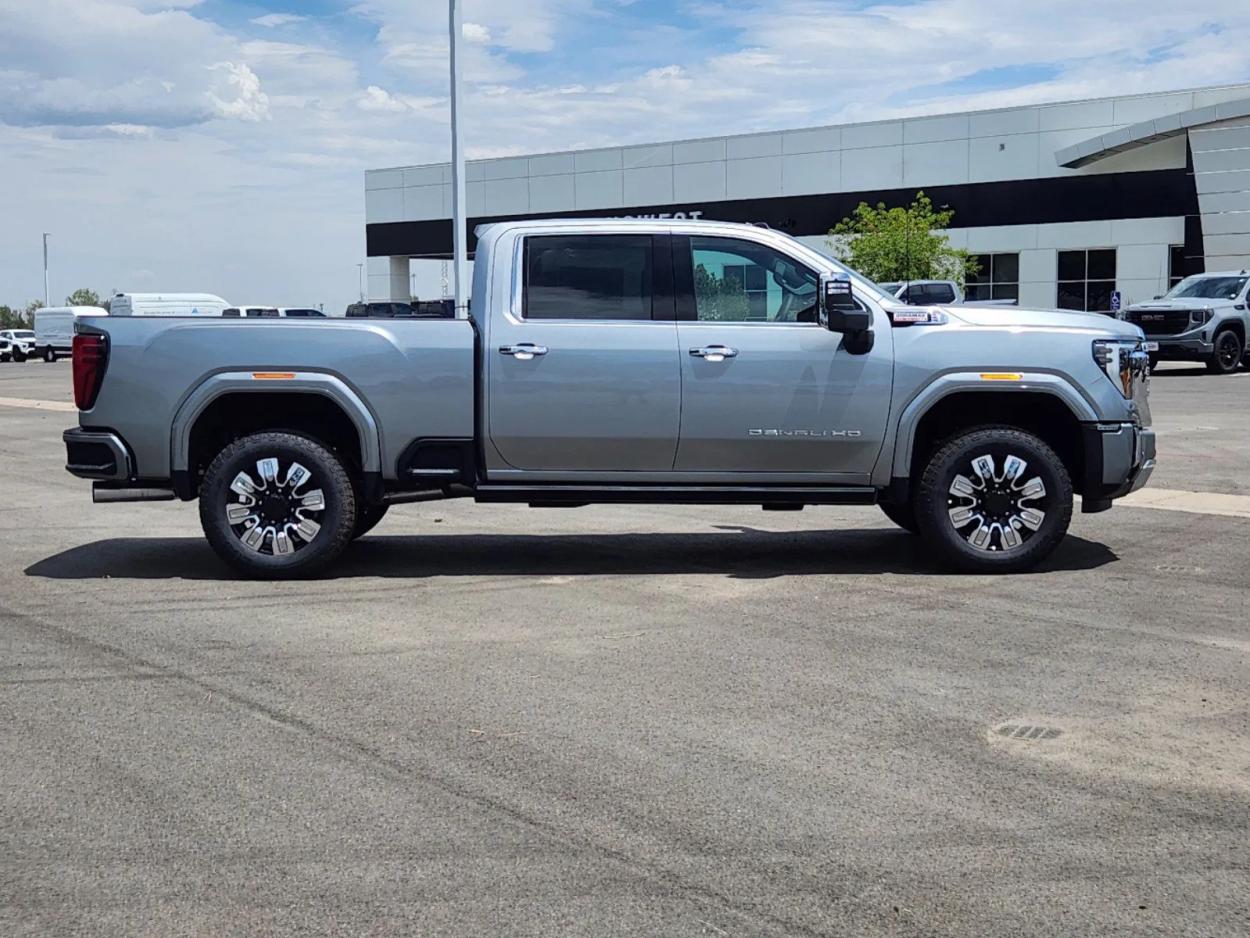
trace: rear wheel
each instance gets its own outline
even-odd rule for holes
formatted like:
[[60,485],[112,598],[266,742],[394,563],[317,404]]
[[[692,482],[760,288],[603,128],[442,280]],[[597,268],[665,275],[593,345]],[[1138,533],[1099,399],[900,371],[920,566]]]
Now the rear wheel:
[[1047,444],[1032,434],[1006,427],[985,427],[962,433],[942,444],[929,460],[916,495],[916,517],[921,533],[946,565],[968,572],[1015,572],[1030,569],[1046,558],[1064,538],[1070,522],[1073,504],[1073,485],[1061,460]]
[[265,432],[247,436],[230,444],[214,459],[205,474],[200,494],[200,514],[203,530],[212,547],[226,563],[247,576],[276,579],[311,575],[323,570],[340,555],[351,538],[357,519],[355,489],[345,468],[335,455],[314,440],[286,432]]
[[1214,338],[1214,350],[1212,356],[1206,360],[1208,371],[1214,374],[1230,374],[1236,371],[1241,363],[1243,355],[1243,346],[1242,341],[1238,333],[1231,329],[1222,329]]
[[57,359],[57,352],[50,346],[44,348],[43,358],[46,363],[54,363]]
[[919,534],[919,529],[916,519],[914,503],[910,500],[901,504],[881,502],[879,506],[887,517],[899,527],[912,534]]

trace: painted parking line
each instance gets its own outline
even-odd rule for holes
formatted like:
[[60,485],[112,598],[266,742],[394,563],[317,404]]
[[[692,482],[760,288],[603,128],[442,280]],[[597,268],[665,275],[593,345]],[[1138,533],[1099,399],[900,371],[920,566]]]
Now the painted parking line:
[[1250,496],[1156,488],[1147,487],[1118,500],[1117,505],[1132,507],[1210,515],[1245,518],[1250,518]]
[[[1122,506],[1209,515],[1244,518],[1250,518],[1250,496],[1156,488],[1145,488],[1117,501]],[[5,406],[57,412],[77,412],[74,403],[20,398],[0,397],[0,406]]]
[[77,407],[71,402],[50,401],[31,399],[0,397],[0,406],[5,406],[39,410],[62,412],[77,412]]

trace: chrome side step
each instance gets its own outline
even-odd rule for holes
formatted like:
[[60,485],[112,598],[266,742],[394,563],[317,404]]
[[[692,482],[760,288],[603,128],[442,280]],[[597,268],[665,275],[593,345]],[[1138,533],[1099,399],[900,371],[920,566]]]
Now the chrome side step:
[[136,487],[117,487],[98,482],[94,482],[92,489],[92,498],[94,503],[101,504],[125,502],[150,501],[168,501],[177,499],[175,491],[171,488],[146,486]]
[[876,502],[877,490],[870,486],[836,486],[772,485],[768,486],[662,485],[635,485],[613,486],[578,484],[527,485],[487,483],[479,485],[473,493],[478,503],[520,502],[546,507],[566,506],[571,507],[595,503],[674,504],[813,505],[870,505]]

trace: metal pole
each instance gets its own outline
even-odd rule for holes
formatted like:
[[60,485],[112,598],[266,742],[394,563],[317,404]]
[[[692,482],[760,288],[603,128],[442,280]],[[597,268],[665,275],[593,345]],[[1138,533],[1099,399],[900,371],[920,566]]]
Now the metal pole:
[[459,133],[459,107],[461,76],[461,64],[458,54],[458,44],[461,34],[461,12],[459,0],[449,0],[450,76],[450,111],[452,146],[452,217],[453,239],[454,295],[455,315],[459,318],[467,318],[469,284],[468,279],[466,247],[465,190],[465,175],[464,154]]
[[363,303],[365,300],[365,293],[363,279],[363,263],[357,263],[358,273],[358,281],[359,301]]
[[43,235],[43,266],[45,293],[45,300],[44,304],[45,308],[50,306],[50,295],[48,265],[48,240],[50,233],[45,232]]

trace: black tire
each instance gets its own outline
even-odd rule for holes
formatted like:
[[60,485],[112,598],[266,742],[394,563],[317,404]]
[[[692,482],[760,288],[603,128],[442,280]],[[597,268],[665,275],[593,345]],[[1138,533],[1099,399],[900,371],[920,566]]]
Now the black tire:
[[[268,579],[304,577],[321,572],[339,557],[351,539],[356,524],[357,504],[354,484],[340,460],[322,445],[308,438],[287,432],[262,432],[238,439],[220,452],[207,469],[200,490],[200,517],[204,533],[216,553],[235,570],[249,577]],[[233,524],[227,516],[227,509],[251,513]],[[259,529],[259,536],[250,548],[243,540]],[[301,466],[309,475],[300,481],[293,464]],[[261,461],[277,460],[269,476]],[[231,486],[245,473],[247,478],[237,489]],[[314,493],[321,492],[319,510]]]
[[57,353],[51,346],[44,348],[43,357],[44,363],[55,363],[57,360]]
[[912,534],[919,534],[919,529],[916,518],[914,502],[909,501],[903,504],[880,502],[879,506],[887,517],[899,527]]
[[1152,373],[1156,370],[1160,360],[1158,353],[1148,353],[1149,368]]
[[358,539],[373,529],[385,516],[390,506],[385,504],[379,505],[368,505],[361,503],[358,505],[356,521],[351,537],[352,540]]
[[1214,351],[1211,357],[1207,359],[1206,363],[1208,371],[1213,374],[1225,375],[1235,373],[1240,366],[1244,352],[1243,343],[1237,332],[1230,328],[1226,328],[1219,331],[1213,339]]
[[[924,471],[915,497],[916,517],[921,533],[944,565],[969,573],[1004,573],[1030,570],[1052,553],[1067,533],[1073,509],[1073,488],[1068,472],[1055,452],[1037,436],[1009,427],[993,426],[967,430],[943,442],[931,456]],[[990,459],[988,480],[973,464],[987,455]],[[1024,462],[1024,467],[1011,475],[1008,464],[1011,456]],[[971,513],[964,525],[957,525],[955,512],[962,508]],[[1032,496],[1022,494],[1040,481],[1043,494]],[[962,495],[955,490],[972,487],[972,494]],[[976,546],[984,531],[984,542]]]
[[21,363],[27,361],[27,355],[19,351],[15,350],[12,354],[12,359],[14,362]]

